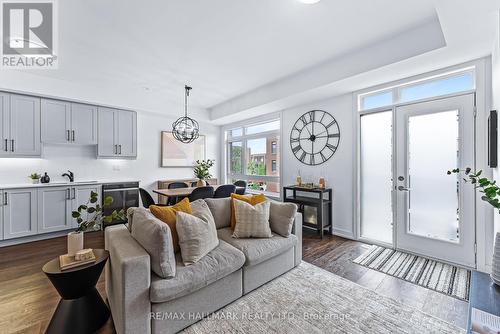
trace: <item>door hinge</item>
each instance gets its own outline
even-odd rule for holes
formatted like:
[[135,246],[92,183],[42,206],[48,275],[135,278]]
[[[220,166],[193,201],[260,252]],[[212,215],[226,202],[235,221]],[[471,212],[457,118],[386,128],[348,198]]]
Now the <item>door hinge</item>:
[[475,119],[477,115],[477,108],[475,105],[473,108],[473,113]]
[[474,246],[474,253],[477,254],[477,243],[475,243]]

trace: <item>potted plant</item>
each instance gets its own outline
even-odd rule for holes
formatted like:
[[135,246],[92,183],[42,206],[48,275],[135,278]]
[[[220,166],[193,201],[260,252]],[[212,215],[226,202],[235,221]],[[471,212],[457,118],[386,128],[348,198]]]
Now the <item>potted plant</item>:
[[[500,187],[497,185],[495,180],[491,180],[482,176],[482,169],[476,172],[472,172],[472,168],[468,167],[463,170],[457,168],[447,172],[448,175],[454,174],[458,174],[462,173],[466,176],[462,178],[465,182],[469,182],[482,194],[481,199],[492,206],[494,208],[500,211]],[[497,285],[500,285],[500,232],[496,234],[493,258],[491,278]]]
[[33,173],[28,177],[30,178],[32,183],[35,184],[39,183],[39,181],[41,177],[41,175],[37,173]]
[[212,176],[210,173],[209,169],[214,165],[215,160],[209,159],[207,160],[197,160],[194,169],[194,174],[197,179],[198,179],[197,184],[198,187],[202,186],[206,186],[206,180],[211,178]]
[[103,221],[109,223],[116,219],[125,219],[125,212],[123,209],[119,211],[114,210],[111,215],[103,215],[103,209],[113,203],[113,198],[110,196],[106,196],[103,201],[103,205],[98,204],[98,193],[91,191],[90,197],[85,204],[80,205],[75,211],[72,211],[72,217],[77,220],[78,228],[73,232],[68,233],[67,238],[68,255],[73,256],[78,251],[83,249],[84,243],[84,232],[92,230],[97,226],[99,226]]

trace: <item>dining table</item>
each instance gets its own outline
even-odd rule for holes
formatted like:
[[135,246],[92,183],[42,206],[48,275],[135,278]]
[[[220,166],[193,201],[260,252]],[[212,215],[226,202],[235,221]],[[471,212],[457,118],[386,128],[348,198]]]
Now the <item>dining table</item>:
[[[165,189],[154,189],[153,192],[157,194],[169,197],[185,197],[190,195],[197,187],[184,187],[186,188]],[[243,190],[246,188],[244,187],[236,186],[236,190]],[[214,192],[220,185],[212,185],[210,186],[214,188]]]

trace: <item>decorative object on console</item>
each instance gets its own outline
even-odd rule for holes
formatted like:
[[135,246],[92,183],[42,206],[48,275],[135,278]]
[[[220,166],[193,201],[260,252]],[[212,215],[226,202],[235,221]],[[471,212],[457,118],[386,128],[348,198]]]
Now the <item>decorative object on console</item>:
[[292,151],[296,158],[303,163],[309,165],[319,165],[330,159],[335,153],[338,147],[340,140],[340,131],[339,126],[335,118],[328,112],[321,110],[312,110],[302,115],[295,123],[290,133],[290,143]]
[[212,174],[211,176],[209,169],[214,165],[215,160],[209,159],[205,160],[197,160],[193,171],[196,178],[198,179],[197,184],[198,187],[205,186],[207,185],[206,180],[212,178]]
[[47,173],[46,171],[43,176],[42,176],[40,180],[42,184],[43,183],[50,183],[50,178],[48,174]]
[[205,145],[205,135],[200,135],[198,139],[188,144],[184,144],[176,140],[171,132],[166,131],[162,131],[161,136],[161,167],[194,167],[196,160],[200,160],[205,159],[205,154],[206,150]]
[[[103,208],[110,206],[113,202],[113,198],[111,196],[107,196],[104,198],[102,207],[98,202],[98,194],[92,190],[90,197],[85,204],[81,204],[75,211],[72,211],[72,217],[77,220],[78,227],[76,231],[68,233],[67,238],[68,256],[74,256],[79,251],[83,249],[84,239],[83,232],[90,230],[103,222],[110,222],[116,219],[125,219],[125,212],[123,209],[119,211],[115,210],[109,215],[103,215]],[[81,215],[85,214],[85,220]]]
[[35,184],[39,183],[39,181],[41,177],[41,175],[37,173],[32,173],[29,177],[31,180],[33,184]]
[[[463,170],[457,168],[447,171],[447,175],[464,173],[463,181],[470,183],[484,195],[480,196],[482,200],[488,203],[500,212],[500,188],[495,181],[482,176],[482,169],[476,172],[472,172],[472,168],[468,167]],[[490,276],[494,283],[500,286],[500,231],[496,235],[492,266],[492,271]]]
[[183,143],[191,143],[199,137],[199,125],[197,121],[187,116],[188,108],[188,98],[192,87],[185,85],[185,101],[184,116],[179,118],[172,125],[172,133],[175,138],[179,141]]

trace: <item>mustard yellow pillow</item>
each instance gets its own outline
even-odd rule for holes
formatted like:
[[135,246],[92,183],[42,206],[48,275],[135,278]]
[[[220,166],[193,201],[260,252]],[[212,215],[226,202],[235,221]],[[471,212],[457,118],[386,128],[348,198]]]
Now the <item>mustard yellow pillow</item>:
[[171,231],[174,252],[180,251],[179,241],[178,236],[176,229],[176,212],[179,211],[187,213],[192,215],[192,211],[189,200],[188,198],[185,198],[173,206],[161,206],[151,205],[149,208],[151,212],[154,216],[162,221],[168,225]]
[[231,229],[234,231],[236,223],[235,207],[234,203],[234,199],[240,200],[255,206],[255,205],[266,201],[266,199],[265,195],[261,194],[253,195],[244,195],[234,194],[235,193],[231,194]]

